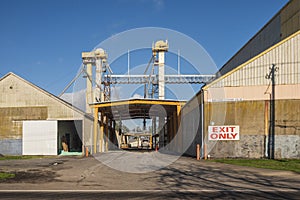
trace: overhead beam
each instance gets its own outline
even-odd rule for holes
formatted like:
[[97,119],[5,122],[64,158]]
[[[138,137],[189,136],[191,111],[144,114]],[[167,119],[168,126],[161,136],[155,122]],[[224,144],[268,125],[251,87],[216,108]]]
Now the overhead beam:
[[129,100],[127,101],[108,102],[100,103],[89,105],[94,108],[96,107],[100,108],[107,107],[117,106],[124,105],[141,104],[146,105],[144,104],[153,105],[164,105],[177,106],[181,106],[185,105],[185,102],[181,101],[168,101],[150,100]]
[[[106,82],[110,82],[112,84],[144,84],[149,82],[149,77],[152,81],[150,82],[153,84],[158,84],[158,79],[157,75],[148,76],[142,75],[120,75],[112,74],[114,75],[110,75],[110,77],[105,76],[103,79],[102,84]],[[194,74],[196,75],[190,74],[184,75],[180,74],[182,75],[164,75],[164,78],[165,84],[197,84],[206,83],[213,80],[215,77],[215,75],[206,75]]]

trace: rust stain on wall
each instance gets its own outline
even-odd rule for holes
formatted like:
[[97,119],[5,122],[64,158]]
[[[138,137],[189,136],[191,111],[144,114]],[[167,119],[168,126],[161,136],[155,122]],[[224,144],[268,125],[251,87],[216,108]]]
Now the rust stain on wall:
[[0,139],[21,139],[22,137],[22,121],[27,120],[46,120],[48,116],[48,111],[47,107],[4,107],[0,108]]

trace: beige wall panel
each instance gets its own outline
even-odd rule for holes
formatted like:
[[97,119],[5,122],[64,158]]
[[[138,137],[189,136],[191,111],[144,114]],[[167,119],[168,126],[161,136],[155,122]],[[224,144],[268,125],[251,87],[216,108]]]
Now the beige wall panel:
[[[208,98],[206,101],[211,102],[234,101],[260,100],[269,100],[269,95],[271,92],[271,85],[269,86],[256,86],[234,87],[214,88],[210,88],[207,90]],[[275,89],[275,98],[278,99],[300,99],[300,84],[295,84],[297,85],[276,85]]]
[[88,147],[89,148],[89,152],[92,152],[93,136],[93,120],[91,120],[85,117],[84,120],[84,126],[83,128],[84,132],[84,136],[83,140],[84,146]]

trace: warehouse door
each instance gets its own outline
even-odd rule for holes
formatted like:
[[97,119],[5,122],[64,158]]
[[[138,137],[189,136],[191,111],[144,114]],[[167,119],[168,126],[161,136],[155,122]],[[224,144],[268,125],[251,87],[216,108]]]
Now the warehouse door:
[[42,120],[44,121],[23,121],[23,128],[22,149],[23,155],[57,155],[57,121],[48,121]]
[[63,141],[64,139],[68,147],[68,152],[78,152],[78,153],[82,152],[82,127],[82,120],[59,120],[58,123],[58,153],[61,154],[63,149],[62,144]]

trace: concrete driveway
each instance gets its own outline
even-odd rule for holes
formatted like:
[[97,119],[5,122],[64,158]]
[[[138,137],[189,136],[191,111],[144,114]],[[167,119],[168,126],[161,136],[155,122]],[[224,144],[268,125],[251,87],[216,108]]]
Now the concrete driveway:
[[[300,193],[300,174],[291,172],[243,167],[205,161],[198,161],[193,158],[185,157],[181,157],[177,160],[173,155],[168,155],[168,159],[172,160],[174,157],[175,162],[163,168],[145,173],[130,173],[113,169],[109,167],[93,157],[84,158],[72,157],[62,157],[42,159],[18,160],[12,160],[0,161],[0,171],[11,172],[17,173],[15,178],[0,181],[0,199],[14,199],[19,197],[23,199],[51,199],[55,198],[66,199],[129,199],[160,199],[164,198],[171,199],[238,199],[246,197],[253,199],[299,199]],[[114,158],[117,154],[121,154],[117,157],[127,159],[122,153],[111,152],[97,155],[97,159],[106,158]],[[143,169],[143,164],[149,166],[149,164],[144,160],[139,164]]]

